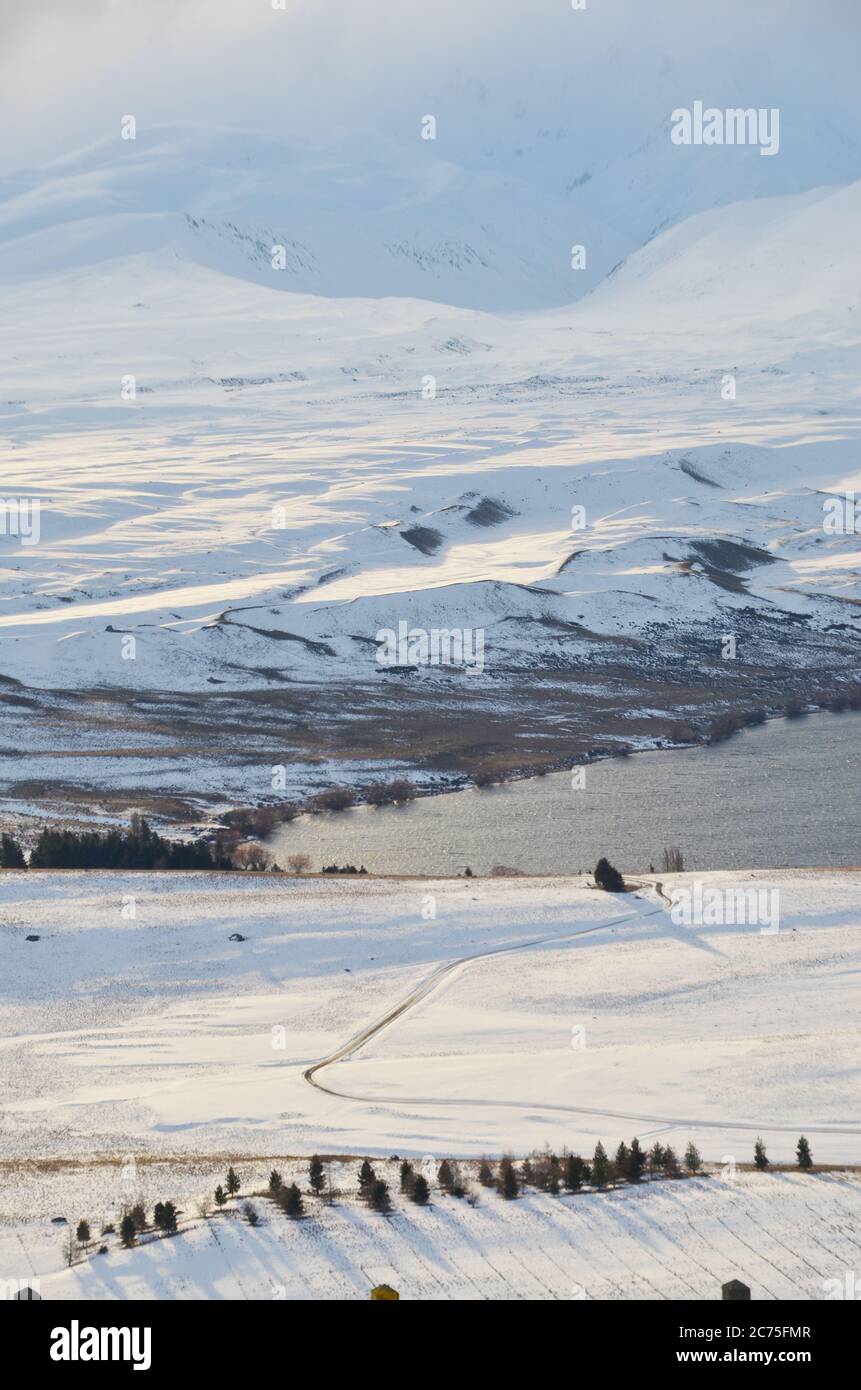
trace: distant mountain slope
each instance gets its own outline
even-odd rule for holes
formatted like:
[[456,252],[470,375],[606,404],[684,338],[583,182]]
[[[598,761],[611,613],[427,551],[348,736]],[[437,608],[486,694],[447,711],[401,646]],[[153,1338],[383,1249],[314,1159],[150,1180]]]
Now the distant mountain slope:
[[[805,99],[799,92],[784,121],[795,117],[776,158],[763,158],[756,147],[681,148],[670,141],[670,112],[688,93],[678,79],[654,77],[638,109],[614,117],[608,128],[583,141],[582,95],[563,87],[528,104],[514,101],[504,91],[436,93],[441,112],[436,140],[422,141],[418,110],[414,129],[361,134],[362,162],[357,168],[355,140],[311,142],[260,127],[141,126],[134,141],[119,139],[119,131],[74,154],[0,180],[0,276],[39,276],[48,268],[96,265],[105,260],[168,247],[185,260],[280,289],[331,296],[406,296],[489,309],[540,307],[572,301],[595,287],[620,261],[666,227],[727,202],[799,193],[826,182],[842,183],[861,176],[861,123],[851,111],[835,117],[839,124],[799,120]],[[572,119],[546,126],[544,113],[553,100]],[[575,244],[586,248],[585,268],[572,270],[571,253]],[[272,269],[274,247],[282,247],[283,267]]]
[[611,310],[632,321],[638,313],[661,311],[661,323],[655,325],[658,337],[669,314],[675,323],[684,318],[692,328],[717,322],[726,329],[743,325],[748,334],[759,336],[794,322],[796,330],[812,335],[823,328],[855,335],[858,326],[852,318],[861,300],[861,180],[847,186],[816,188],[796,197],[753,200],[701,213],[674,227],[631,255],[592,295],[588,309],[596,315]]
[[[693,384],[697,375],[710,371],[717,382],[726,370],[804,372],[821,356],[819,391],[843,390],[843,372],[850,382],[859,340],[858,307],[861,278],[861,181],[783,198],[757,199],[699,213],[635,251],[586,299],[559,309],[502,315],[405,298],[338,298],[273,292],[282,282],[274,271],[253,284],[243,275],[194,262],[190,229],[175,243],[69,267],[42,259],[38,276],[0,278],[0,348],[4,363],[0,419],[13,429],[48,428],[88,417],[108,425],[145,409],[150,420],[190,406],[253,416],[315,397],[359,399],[364,394],[418,402],[432,426],[439,423],[443,401],[459,391],[464,401],[489,393],[501,406],[599,391],[611,380],[639,390],[655,367]],[[93,221],[72,222],[88,255],[93,252]],[[119,401],[120,381],[128,375],[135,379],[136,401]],[[177,220],[168,214],[145,224],[150,234]],[[28,236],[5,247],[10,258],[25,245],[34,248]],[[53,232],[33,233],[46,255]]]
[[[28,691],[64,701],[57,739],[79,748],[73,692],[100,688],[122,707],[105,738],[149,742],[147,698],[233,692],[260,702],[238,722],[277,710],[285,686],[310,685],[346,711],[342,687],[385,705],[380,726],[392,729],[418,689],[446,691],[446,714],[457,730],[480,687],[503,720],[516,687],[553,686],[543,713],[551,728],[585,672],[599,682],[606,671],[624,703],[650,709],[703,697],[729,701],[748,688],[761,706],[857,673],[861,623],[861,558],[856,531],[824,531],[826,495],[861,486],[857,451],[861,362],[861,183],[728,204],[698,213],[635,250],[591,295],[560,307],[500,313],[402,297],[360,298],[278,292],[270,273],[251,274],[241,235],[220,267],[200,260],[215,235],[171,209],[143,221],[126,207],[111,215],[104,199],[118,196],[113,165],[98,180],[85,160],[83,202],[106,235],[96,245],[90,216],[65,224],[80,235],[49,254],[59,203],[18,190],[10,255],[48,257],[22,277],[0,278],[1,416],[5,495],[40,500],[39,544],[0,536],[0,683],[3,745],[12,750],[33,743]],[[400,626],[483,630],[487,648],[479,680],[435,666],[390,678],[377,661],[378,631]],[[119,255],[116,228],[146,229],[150,247]],[[744,657],[736,668],[720,656],[722,634],[736,634]],[[486,753],[477,734],[459,765],[474,766]],[[326,745],[324,722],[301,751]],[[519,734],[513,766],[532,757]],[[35,796],[23,770],[21,800]],[[134,665],[123,654],[134,637]]]

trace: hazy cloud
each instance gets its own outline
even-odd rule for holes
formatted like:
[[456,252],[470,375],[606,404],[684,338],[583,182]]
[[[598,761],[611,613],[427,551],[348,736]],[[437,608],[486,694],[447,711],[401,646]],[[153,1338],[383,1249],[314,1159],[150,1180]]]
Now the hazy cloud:
[[733,52],[734,87],[744,86],[746,73],[757,90],[712,94],[768,106],[777,102],[783,74],[769,67],[769,50],[779,31],[782,55],[794,57],[831,91],[852,90],[860,18],[855,0],[824,0],[813,9],[803,0],[767,0],[753,8],[744,0],[731,0],[707,11],[684,0],[588,0],[587,10],[573,13],[567,0],[287,0],[286,10],[273,10],[271,0],[145,0],[46,0],[21,7],[5,0],[0,17],[0,122],[5,170],[115,134],[122,114],[134,113],[142,127],[176,121],[261,122],[324,142],[329,135],[414,122],[417,104],[456,105],[459,88],[475,98],[486,87],[489,104],[525,99],[554,119],[570,116],[583,122],[585,139],[600,147],[603,126],[614,121],[611,104],[635,111],[641,98],[635,76],[639,66],[662,74],[682,102],[703,94],[720,52]]

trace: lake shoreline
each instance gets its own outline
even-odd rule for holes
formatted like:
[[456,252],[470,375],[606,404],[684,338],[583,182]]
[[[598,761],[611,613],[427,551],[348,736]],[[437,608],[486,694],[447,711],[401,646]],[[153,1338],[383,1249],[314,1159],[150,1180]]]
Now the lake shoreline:
[[[383,862],[374,862],[377,838],[384,841],[395,817],[406,818],[419,833],[424,822],[415,823],[415,812],[423,807],[463,808],[468,793],[488,811],[470,819],[482,819],[486,822],[487,842],[492,844],[496,831],[490,806],[505,815],[506,799],[525,788],[533,798],[543,788],[552,786],[558,801],[559,778],[580,774],[584,783],[593,782],[600,769],[636,769],[642,783],[652,781],[658,768],[662,782],[672,781],[664,761],[643,761],[647,754],[673,754],[692,777],[713,775],[715,755],[725,755],[738,763],[739,749],[748,747],[751,740],[767,731],[780,730],[781,742],[787,744],[780,756],[791,755],[792,744],[809,742],[813,736],[807,731],[829,729],[853,728],[858,711],[833,712],[820,710],[801,717],[774,716],[741,731],[751,736],[747,741],[733,736],[714,742],[645,749],[621,757],[603,753],[572,767],[565,759],[558,769],[538,776],[527,773],[479,788],[474,786],[448,791],[428,791],[397,807],[373,807],[363,802],[341,812],[305,812],[274,830],[264,841],[283,869],[289,853],[308,852],[314,857],[314,848],[322,863],[355,864],[358,869],[363,862],[368,874],[377,877],[457,877],[468,864],[474,877],[492,876],[483,846],[478,866],[472,861],[477,851],[465,850],[458,873],[442,865],[427,867],[399,862],[398,867],[386,868]],[[514,862],[501,858],[494,862],[526,876],[583,875],[594,865],[578,861],[552,865]],[[662,849],[681,842],[678,833],[671,840],[656,844],[651,854],[617,865],[626,874],[655,872]],[[374,816],[374,828],[363,825],[368,833],[358,838],[362,848],[357,850],[355,828],[359,819]],[[744,868],[742,862],[701,864],[703,871]],[[784,868],[817,866],[781,861],[783,856],[776,853],[770,866]],[[655,815],[666,801],[666,794],[655,790]],[[834,757],[843,764],[853,750],[851,746],[842,754],[835,749]],[[641,810],[651,820],[653,807],[645,802]],[[769,867],[757,857],[751,868]],[[861,856],[861,844],[852,857],[856,863]],[[456,838],[459,830],[453,825],[450,833]],[[828,757],[832,750],[817,748]],[[330,847],[343,845],[339,854]],[[837,741],[841,744],[846,734],[840,734]],[[854,809],[849,802],[847,816]],[[829,867],[845,867],[836,863]]]

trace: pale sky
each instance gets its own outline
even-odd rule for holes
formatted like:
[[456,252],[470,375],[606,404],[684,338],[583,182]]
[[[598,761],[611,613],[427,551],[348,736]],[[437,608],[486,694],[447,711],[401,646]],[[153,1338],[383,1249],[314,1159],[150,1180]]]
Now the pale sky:
[[397,121],[402,106],[445,96],[480,84],[547,109],[547,118],[591,120],[597,139],[603,122],[613,123],[612,105],[646,100],[629,74],[641,55],[646,71],[670,73],[686,100],[710,95],[709,72],[750,73],[752,90],[740,98],[756,106],[773,104],[782,78],[769,59],[779,49],[782,68],[802,70],[825,120],[830,100],[847,100],[855,87],[861,20],[859,0],[724,0],[717,6],[688,0],[587,0],[587,10],[573,13],[568,0],[286,0],[286,10],[273,10],[271,0],[26,0],[0,0],[0,169],[5,171],[50,158],[115,133],[120,116],[130,112],[151,125],[176,121],[263,122],[324,144],[326,137],[349,138],[349,131]]

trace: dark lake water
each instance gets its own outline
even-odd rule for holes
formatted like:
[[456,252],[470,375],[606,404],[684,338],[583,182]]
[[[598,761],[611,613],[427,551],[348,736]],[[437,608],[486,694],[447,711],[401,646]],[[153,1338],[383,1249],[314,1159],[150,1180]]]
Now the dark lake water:
[[375,809],[360,807],[341,814],[303,817],[277,831],[268,844],[281,864],[292,851],[309,853],[314,871],[331,862],[364,864],[370,873],[457,875],[468,865],[482,875],[498,864],[528,872],[562,874],[592,869],[602,854],[627,872],[659,867],[663,846],[680,846],[688,869],[861,865],[861,713],[822,714],[795,721],[775,720],[711,748],[646,753],[587,766],[583,789],[573,789],[570,771],[496,787],[423,798],[402,807]]

